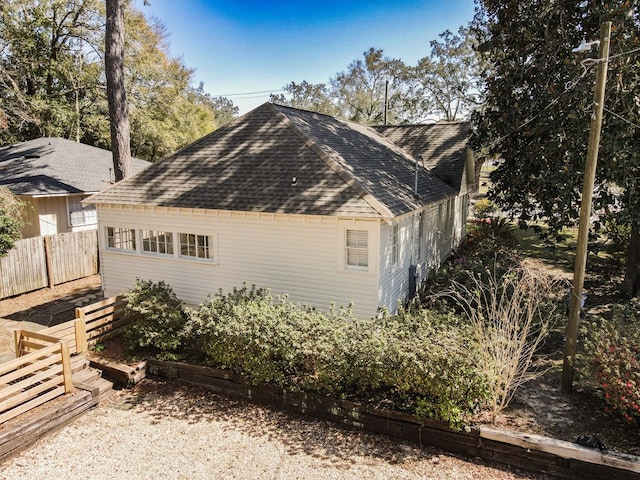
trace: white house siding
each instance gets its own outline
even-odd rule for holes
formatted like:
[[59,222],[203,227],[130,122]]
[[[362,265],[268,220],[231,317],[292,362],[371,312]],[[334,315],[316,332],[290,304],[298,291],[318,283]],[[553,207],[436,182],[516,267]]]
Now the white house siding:
[[[421,212],[424,218],[423,249],[419,247],[419,211],[398,218],[390,224],[384,223],[381,227],[380,283],[378,295],[380,305],[388,308],[391,313],[395,313],[398,301],[404,303],[408,300],[409,290],[409,273],[411,264],[417,267],[417,286],[424,281],[431,270],[440,266],[450,255],[464,236],[468,198],[468,194],[461,197],[451,197],[425,207]],[[398,224],[400,239],[400,253],[398,265],[392,266],[392,239],[394,222]]]
[[[208,294],[216,293],[220,288],[226,292],[245,283],[270,288],[273,294],[288,294],[291,300],[312,305],[326,311],[334,301],[338,306],[353,302],[355,316],[368,319],[375,314],[377,306],[379,231],[379,221],[339,220],[333,217],[306,216],[152,208],[99,205],[98,210],[103,286],[106,295],[111,296],[132,287],[137,278],[164,281],[171,285],[178,296],[189,304],[196,305],[205,300]],[[213,235],[217,243],[217,259],[213,262],[141,253],[139,229]],[[344,227],[369,230],[370,272],[352,272],[344,270]],[[106,226],[134,228],[138,231],[137,246],[138,252],[128,253],[106,249],[105,230]]]

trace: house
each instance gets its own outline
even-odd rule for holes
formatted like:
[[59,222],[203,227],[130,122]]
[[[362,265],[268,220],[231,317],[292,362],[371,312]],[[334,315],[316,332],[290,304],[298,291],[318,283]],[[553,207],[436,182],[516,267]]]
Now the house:
[[247,282],[325,310],[332,305],[352,305],[355,316],[369,319],[385,307],[394,312],[398,302],[405,302],[431,269],[445,259],[464,236],[468,209],[467,138],[463,135],[445,149],[425,150],[431,156],[453,157],[462,164],[457,188],[438,178],[415,157],[372,128],[317,113],[266,103],[134,176],[116,184],[87,200],[97,205],[103,286],[107,297],[133,287],[136,277],[169,283],[185,302],[196,305],[220,289],[226,292]]
[[[25,227],[22,232],[24,238],[91,229],[95,229],[97,225],[95,206],[80,203],[87,197],[104,189],[112,183],[114,177],[112,155],[110,151],[61,138],[40,138],[0,148],[0,186],[5,186],[25,203]],[[149,162],[132,158],[132,169],[136,172],[147,166]]]

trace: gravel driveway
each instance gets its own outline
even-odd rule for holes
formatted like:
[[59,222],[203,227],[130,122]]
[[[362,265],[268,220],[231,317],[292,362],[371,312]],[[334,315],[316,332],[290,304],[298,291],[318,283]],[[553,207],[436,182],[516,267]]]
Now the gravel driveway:
[[230,400],[202,389],[169,382],[145,380],[132,391],[122,391],[104,405],[92,410],[57,433],[41,440],[28,450],[0,465],[0,477],[7,480],[92,478],[97,479],[349,479],[359,478],[373,479],[540,479],[544,477],[487,466],[478,458],[476,462],[466,461],[432,448],[422,448],[386,437],[345,430],[326,422],[313,420],[237,400]]

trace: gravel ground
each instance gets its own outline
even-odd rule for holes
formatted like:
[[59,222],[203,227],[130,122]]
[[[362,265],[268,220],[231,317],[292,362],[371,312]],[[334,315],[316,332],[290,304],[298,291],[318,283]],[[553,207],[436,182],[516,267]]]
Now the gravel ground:
[[327,422],[317,421],[237,400],[230,400],[202,389],[165,381],[145,380],[132,391],[121,391],[104,405],[89,412],[58,432],[39,441],[34,446],[0,465],[0,478],[22,480],[29,478],[48,479],[140,479],[351,479],[355,478],[380,479],[541,479],[545,477],[489,466],[479,459],[467,461],[432,448],[423,448],[394,439],[342,429]]

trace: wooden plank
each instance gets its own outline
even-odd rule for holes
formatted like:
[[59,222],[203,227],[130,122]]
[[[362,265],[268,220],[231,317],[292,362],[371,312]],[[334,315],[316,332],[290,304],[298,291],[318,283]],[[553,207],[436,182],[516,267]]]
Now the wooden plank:
[[84,311],[85,315],[106,306],[114,304],[119,300],[124,302],[124,297],[120,296],[113,296],[115,297],[110,297],[101,301],[94,303],[84,307],[80,307],[75,311],[79,310]]
[[69,331],[73,331],[74,327],[75,319],[73,319],[66,322],[50,327],[44,329],[39,331],[42,334],[57,337],[61,335],[67,335]]
[[45,391],[54,386],[62,384],[62,372],[59,366],[56,370],[50,369],[44,370],[37,374],[13,384],[7,386],[0,391],[0,396],[3,400],[0,401],[0,410],[3,411],[16,405],[25,399],[30,398],[41,392]]
[[61,386],[53,390],[32,400],[28,401],[17,407],[0,415],[0,424],[23,413],[47,402],[64,394],[64,387]]
[[22,330],[22,336],[25,338],[38,340],[54,344],[54,343],[58,343],[59,339],[55,337],[38,332]]
[[563,458],[575,459],[584,462],[607,465],[613,467],[628,470],[636,473],[640,473],[640,457],[629,455],[614,455],[610,452],[607,454],[603,453],[596,449],[592,449],[572,443],[531,434],[524,434],[513,432],[501,431],[483,427],[480,430],[480,437],[513,445],[517,445],[525,449],[529,449],[553,454]]
[[[10,409],[19,408],[20,405],[28,403],[33,399],[38,397],[45,396],[47,391],[58,388],[62,382],[62,378],[59,376],[35,385],[31,388],[8,399],[0,402],[0,411],[4,412]],[[64,386],[62,386],[63,392],[64,394]]]
[[74,326],[75,344],[73,349],[73,353],[84,353],[88,351],[87,333],[86,328],[85,322],[83,318],[77,318],[74,322]]
[[17,241],[5,257],[0,258],[0,298],[12,296],[46,287],[47,286],[46,265],[44,253],[44,242],[43,237],[33,237]]
[[118,333],[125,327],[131,324],[132,322],[125,320],[119,320],[121,321],[114,322],[99,329],[92,330],[87,332],[87,336],[95,343],[100,340],[103,340],[114,336]]
[[56,343],[40,350],[0,364],[0,376],[6,373],[14,370],[26,364],[34,362],[43,357],[56,353],[59,349],[59,344]]
[[[15,370],[4,375],[0,377],[0,384],[8,384],[22,377],[33,374],[33,373],[42,369],[47,368],[53,365],[58,361],[53,355],[43,359],[26,365],[21,368]],[[0,390],[0,395],[2,392]]]
[[60,341],[62,362],[63,376],[63,382],[66,394],[72,391],[73,385],[71,365],[70,358],[70,351],[68,342],[64,341]]

